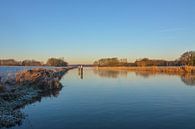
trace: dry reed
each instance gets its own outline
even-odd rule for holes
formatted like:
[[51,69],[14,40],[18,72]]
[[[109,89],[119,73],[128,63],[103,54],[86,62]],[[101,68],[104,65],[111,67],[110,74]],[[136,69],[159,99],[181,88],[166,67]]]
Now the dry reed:
[[173,73],[177,74],[182,73],[180,74],[185,73],[195,73],[195,67],[191,66],[153,66],[149,67],[95,67],[98,69],[116,70],[134,71],[143,71],[147,72],[160,73]]

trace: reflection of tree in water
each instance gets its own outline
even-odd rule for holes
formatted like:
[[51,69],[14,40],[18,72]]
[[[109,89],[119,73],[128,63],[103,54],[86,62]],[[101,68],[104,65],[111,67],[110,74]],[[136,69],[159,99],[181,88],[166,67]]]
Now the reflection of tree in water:
[[136,76],[140,76],[144,78],[150,78],[148,77],[152,76],[156,75],[156,73],[143,71],[144,72],[140,71],[137,71],[139,72],[135,72]]
[[45,97],[58,97],[62,88],[62,87],[58,89],[47,90],[49,91],[42,92],[40,97],[42,98]]
[[113,70],[101,70],[99,69],[97,70],[98,69],[94,70],[94,73],[100,76],[101,77],[114,78],[123,77],[127,77],[127,71],[123,71]]
[[174,73],[172,74],[168,73],[170,74],[166,73],[162,73],[148,72],[136,71],[136,73],[135,71],[136,75],[146,78],[151,77],[149,76],[154,76],[158,74],[163,74],[175,76],[176,75],[180,77],[182,81],[183,82],[187,85],[191,86],[195,86],[195,74],[178,74],[180,73],[176,74]]
[[[156,72],[142,71],[134,71],[134,73],[138,76],[140,76],[144,78],[149,78],[151,76],[160,75],[165,74],[163,75],[179,76],[181,78],[182,82],[186,84],[187,85],[191,86],[195,86],[195,74],[189,74],[173,73],[160,73]],[[114,70],[99,69],[95,69],[94,72],[94,73],[99,75],[101,77],[113,78],[117,78],[122,76],[127,77],[127,75],[128,71]]]
[[181,76],[181,80],[187,85],[191,86],[195,86],[195,74],[185,74]]

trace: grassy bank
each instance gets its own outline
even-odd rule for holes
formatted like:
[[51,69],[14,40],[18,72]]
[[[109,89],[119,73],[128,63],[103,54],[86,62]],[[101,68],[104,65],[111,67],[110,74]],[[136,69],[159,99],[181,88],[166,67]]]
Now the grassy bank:
[[[45,69],[45,70],[41,69],[35,70],[37,69],[31,70],[27,70],[19,72],[20,75],[21,73],[24,77],[19,80],[23,79],[22,83],[17,83],[17,81],[11,86],[11,90],[5,90],[5,86],[3,85],[9,85],[5,83],[1,84],[0,85],[0,128],[6,127],[10,127],[21,124],[26,115],[20,110],[23,106],[24,107],[29,104],[39,101],[44,97],[51,96],[55,96],[58,94],[62,87],[61,83],[59,81],[59,86],[55,87],[56,84],[67,71],[74,68],[75,67],[69,67],[65,68],[59,68],[54,71],[56,72],[52,72],[52,70]],[[44,84],[51,84],[47,82],[51,82],[53,86],[51,89],[51,86],[43,85]],[[39,85],[43,86],[45,87],[40,87]],[[43,84],[43,81],[47,81],[45,82]],[[35,81],[32,79],[35,78]]]
[[96,67],[96,69],[114,70],[119,70],[132,71],[147,72],[160,73],[177,74],[190,73],[195,74],[195,67],[191,66],[164,66],[166,67],[158,66],[153,66],[149,67]]

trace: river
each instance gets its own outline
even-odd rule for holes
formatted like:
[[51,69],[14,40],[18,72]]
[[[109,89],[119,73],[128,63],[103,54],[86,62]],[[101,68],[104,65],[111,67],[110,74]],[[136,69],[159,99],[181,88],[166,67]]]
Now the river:
[[83,75],[76,69],[70,70],[61,80],[63,87],[58,93],[49,97],[44,97],[39,101],[25,107],[22,110],[27,116],[25,120],[19,126],[11,127],[14,129],[195,129],[195,80],[194,76],[188,75],[181,76],[177,75],[154,74],[146,73],[140,73],[121,71],[103,70],[99,70],[92,68],[84,68]]

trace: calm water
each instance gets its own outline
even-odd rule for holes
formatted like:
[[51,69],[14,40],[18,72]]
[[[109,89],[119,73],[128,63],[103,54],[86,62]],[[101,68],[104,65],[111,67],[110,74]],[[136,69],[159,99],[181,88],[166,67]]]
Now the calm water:
[[115,71],[95,70],[91,68],[85,68],[82,79],[78,74],[78,69],[70,70],[60,82],[65,86],[56,97],[45,97],[39,102],[26,106],[22,111],[28,115],[21,126],[14,127],[14,129],[82,129],[195,129],[195,91],[194,76],[186,75],[182,77],[174,75],[175,76],[167,75],[152,75],[145,73],[135,73],[120,71]]

